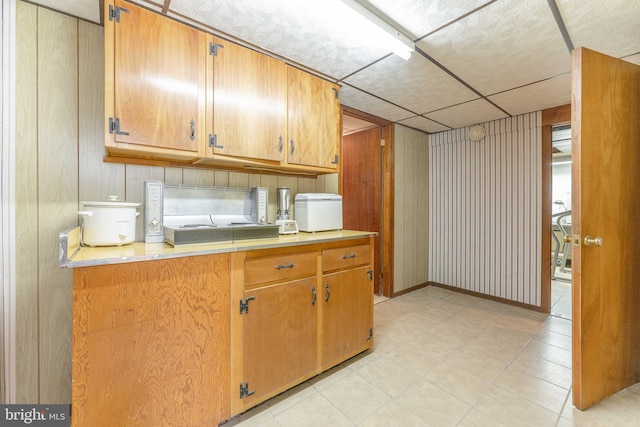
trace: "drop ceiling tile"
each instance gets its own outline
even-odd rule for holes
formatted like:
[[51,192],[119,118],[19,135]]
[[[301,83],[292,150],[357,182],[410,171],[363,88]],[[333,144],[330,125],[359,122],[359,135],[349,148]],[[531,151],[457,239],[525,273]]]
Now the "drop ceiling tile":
[[473,101],[458,105],[434,112],[424,115],[428,118],[436,121],[454,129],[479,123],[508,117],[508,115],[483,99],[478,99]]
[[402,120],[397,122],[397,123],[416,129],[429,133],[441,132],[442,131],[450,130],[451,128],[435,122],[426,118],[422,116],[417,116]]
[[353,28],[347,24],[339,25],[341,17],[337,14],[331,19],[321,19],[321,10],[329,8],[327,2],[308,2],[296,0],[222,0],[214,1],[172,0],[170,4],[170,12],[190,17],[210,27],[213,32],[221,32],[232,36],[293,62],[298,63],[331,77],[338,78],[349,74],[389,53],[384,48],[365,42],[347,42],[345,32],[354,32]]
[[571,73],[508,91],[488,97],[493,102],[511,114],[516,115],[564,105],[571,103]]
[[458,18],[468,12],[482,5],[487,0],[442,0],[438,1],[428,0],[370,0],[368,2],[389,18],[393,22],[407,31],[406,35],[415,40],[444,25]]
[[640,65],[640,53],[638,54],[632,55],[622,58],[624,60],[635,64]]
[[475,93],[470,90],[419,54],[414,52],[408,61],[403,60],[395,55],[390,56],[344,80],[345,82],[396,104],[401,105],[417,114],[424,113],[471,100],[478,97]]
[[640,0],[618,0],[596,1],[572,0],[556,0],[569,34],[575,47],[585,47],[615,57],[619,57],[640,52],[640,37],[638,28],[640,24]]
[[343,135],[346,135],[363,131],[367,130],[372,128],[379,127],[379,125],[354,117],[344,114],[342,122]]
[[571,70],[571,56],[559,31],[547,2],[543,1],[500,0],[424,39],[417,44],[420,48],[481,93],[487,95],[499,92],[566,73]]
[[354,88],[348,85],[343,85],[340,92],[340,96],[341,104],[373,115],[393,122],[407,118],[415,115],[409,111]]

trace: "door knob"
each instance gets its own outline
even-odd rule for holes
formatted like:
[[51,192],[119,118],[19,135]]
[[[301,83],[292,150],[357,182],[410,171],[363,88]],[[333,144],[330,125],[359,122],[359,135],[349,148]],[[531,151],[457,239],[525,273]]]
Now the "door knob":
[[590,245],[598,246],[602,246],[603,241],[601,237],[592,237],[588,235],[584,237],[584,245],[587,246],[592,246]]

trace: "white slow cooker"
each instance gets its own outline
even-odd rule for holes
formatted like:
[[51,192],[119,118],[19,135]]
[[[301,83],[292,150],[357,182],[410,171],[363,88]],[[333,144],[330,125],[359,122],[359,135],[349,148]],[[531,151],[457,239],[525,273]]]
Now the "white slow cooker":
[[92,246],[119,246],[129,244],[135,242],[136,232],[136,219],[139,214],[136,209],[141,203],[119,202],[117,196],[109,196],[107,201],[82,201],[84,210],[77,212],[83,219],[81,241],[83,245]]

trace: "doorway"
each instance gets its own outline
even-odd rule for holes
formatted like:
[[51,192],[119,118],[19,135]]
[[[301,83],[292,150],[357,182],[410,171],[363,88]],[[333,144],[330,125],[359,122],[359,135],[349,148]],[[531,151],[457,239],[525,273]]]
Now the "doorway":
[[572,245],[569,241],[571,234],[571,166],[572,162],[571,153],[571,124],[566,124],[552,126],[552,193],[551,220],[552,254],[551,263],[552,267],[551,278],[551,315],[571,320],[572,307],[571,294],[571,275]]
[[343,228],[349,229],[375,232],[379,234],[374,239],[374,295],[387,297],[391,297],[393,286],[392,282],[393,272],[390,260],[393,254],[393,237],[391,233],[391,219],[393,214],[391,158],[392,148],[392,123],[347,107],[343,107],[343,133],[341,170],[339,188],[343,198]]

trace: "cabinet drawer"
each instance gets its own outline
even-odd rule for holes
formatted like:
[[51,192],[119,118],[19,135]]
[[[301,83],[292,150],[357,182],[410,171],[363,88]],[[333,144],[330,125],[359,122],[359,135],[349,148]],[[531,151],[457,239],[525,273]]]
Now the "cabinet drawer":
[[367,243],[362,245],[352,246],[341,248],[329,249],[323,250],[323,272],[349,268],[364,265],[371,264],[372,260],[371,259],[370,247]]
[[288,281],[294,279],[315,276],[317,267],[317,255],[313,252],[301,253],[251,259],[245,260],[245,285],[250,286],[263,283]]

